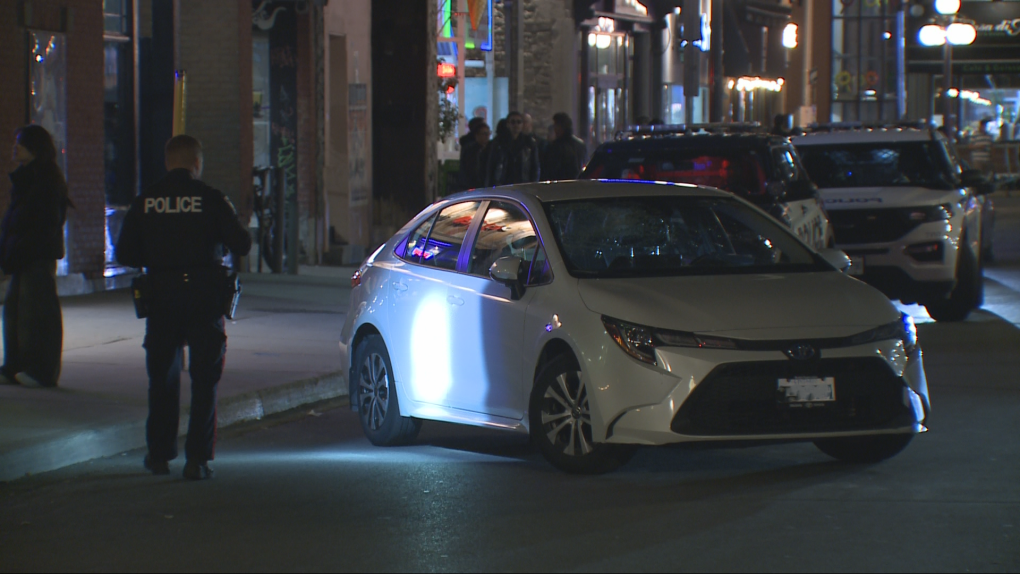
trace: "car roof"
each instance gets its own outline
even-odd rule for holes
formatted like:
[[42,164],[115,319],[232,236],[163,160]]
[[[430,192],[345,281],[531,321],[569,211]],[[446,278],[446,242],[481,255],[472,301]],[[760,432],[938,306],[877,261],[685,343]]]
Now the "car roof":
[[627,180],[572,180],[564,181],[519,184],[490,188],[475,189],[447,196],[445,200],[458,201],[479,198],[505,197],[521,201],[531,199],[544,203],[549,202],[588,199],[602,199],[620,197],[653,196],[734,197],[731,193],[712,188],[680,183]]
[[863,128],[813,132],[792,138],[793,143],[798,146],[807,145],[896,142],[930,141],[936,138],[933,131],[926,129],[891,127],[893,128]]

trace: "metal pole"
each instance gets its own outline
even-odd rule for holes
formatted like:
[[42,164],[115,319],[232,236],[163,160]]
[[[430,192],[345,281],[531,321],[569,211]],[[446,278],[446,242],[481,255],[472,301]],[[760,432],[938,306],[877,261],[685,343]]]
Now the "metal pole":
[[276,170],[277,179],[276,192],[274,199],[275,212],[273,224],[275,232],[273,236],[273,258],[272,271],[275,273],[283,273],[284,269],[284,240],[286,229],[285,207],[286,191],[286,171],[282,169]]
[[943,123],[946,132],[946,136],[952,141],[956,141],[956,136],[954,124],[952,117],[952,105],[949,92],[952,86],[952,46],[948,39],[944,45],[943,92],[942,90],[943,102]]
[[724,0],[712,0],[711,21],[711,37],[710,54],[712,62],[713,80],[710,113],[710,122],[722,122],[725,114],[725,95],[726,85],[724,65]]

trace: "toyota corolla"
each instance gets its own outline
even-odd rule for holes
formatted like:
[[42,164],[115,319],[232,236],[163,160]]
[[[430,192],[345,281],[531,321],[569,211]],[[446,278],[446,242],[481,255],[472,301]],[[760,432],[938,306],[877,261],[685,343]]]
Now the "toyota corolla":
[[693,185],[597,181],[581,181],[512,186],[472,191],[444,198],[421,212],[367,259],[352,278],[353,291],[339,346],[353,404],[369,440],[376,445],[405,444],[415,439],[423,420],[454,422],[529,434],[548,461],[565,472],[604,473],[624,463],[638,446],[689,442],[808,441],[839,460],[870,463],[896,455],[924,428],[929,404],[921,353],[913,323],[875,289],[843,273],[850,261],[839,250],[813,251],[764,212],[734,195]]

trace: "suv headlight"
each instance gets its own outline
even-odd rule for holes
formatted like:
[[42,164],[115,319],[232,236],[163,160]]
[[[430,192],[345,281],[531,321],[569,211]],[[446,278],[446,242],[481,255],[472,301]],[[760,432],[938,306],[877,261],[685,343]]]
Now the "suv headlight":
[[655,349],[659,347],[680,347],[697,348],[736,349],[738,345],[732,340],[724,338],[704,336],[686,332],[660,329],[633,324],[602,315],[602,321],[608,334],[626,353],[643,362],[650,364],[656,364]]
[[952,218],[954,214],[952,205],[948,204],[942,205],[918,207],[904,210],[909,220],[913,222],[919,222],[923,223],[941,221],[946,221]]

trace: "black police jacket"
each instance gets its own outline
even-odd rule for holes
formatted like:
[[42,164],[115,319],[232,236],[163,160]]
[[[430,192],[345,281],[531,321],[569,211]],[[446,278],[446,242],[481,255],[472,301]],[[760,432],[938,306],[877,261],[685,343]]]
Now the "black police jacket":
[[223,246],[236,256],[244,256],[249,252],[252,244],[249,232],[240,222],[233,207],[223,193],[192,177],[187,169],[175,169],[170,172],[163,181],[150,187],[142,194],[134,199],[125,217],[115,250],[116,260],[123,265],[139,268],[147,268],[150,272],[167,271],[184,271],[222,266]]

